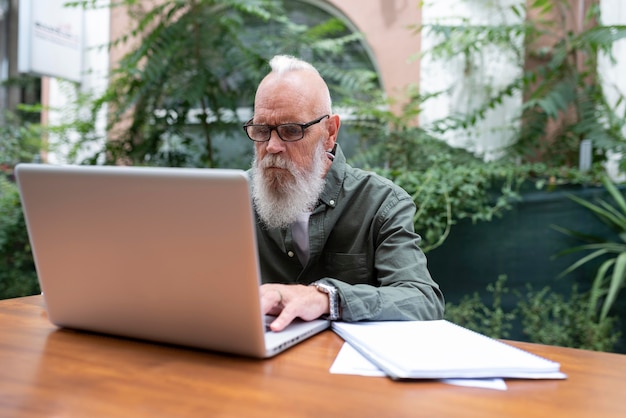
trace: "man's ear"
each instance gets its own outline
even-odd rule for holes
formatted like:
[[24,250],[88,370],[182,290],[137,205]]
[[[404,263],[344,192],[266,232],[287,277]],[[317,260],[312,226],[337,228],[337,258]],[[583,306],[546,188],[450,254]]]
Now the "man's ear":
[[335,114],[329,116],[327,126],[328,132],[328,136],[324,145],[326,150],[332,150],[335,146],[337,140],[339,129],[341,124],[339,115]]

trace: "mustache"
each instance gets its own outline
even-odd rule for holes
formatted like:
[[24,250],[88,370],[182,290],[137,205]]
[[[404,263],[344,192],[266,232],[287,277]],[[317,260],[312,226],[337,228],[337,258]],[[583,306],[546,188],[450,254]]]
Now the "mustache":
[[277,155],[269,154],[259,162],[259,168],[263,169],[268,168],[274,167],[275,168],[286,169],[293,173],[294,167],[291,161],[284,159]]

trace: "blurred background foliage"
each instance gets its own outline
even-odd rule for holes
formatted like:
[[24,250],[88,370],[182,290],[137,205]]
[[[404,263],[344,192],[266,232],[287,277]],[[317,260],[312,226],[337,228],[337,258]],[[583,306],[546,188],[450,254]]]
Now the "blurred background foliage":
[[[257,84],[268,70],[267,60],[278,53],[294,55],[315,63],[330,85],[334,100],[339,103],[344,96],[358,96],[378,85],[377,77],[360,42],[360,34],[351,32],[342,21],[309,4],[268,0],[245,1],[237,0],[189,0],[162,2],[145,11],[136,1],[123,1],[121,7],[127,7],[134,26],[130,33],[114,41],[113,46],[134,41],[138,45],[123,56],[112,73],[109,87],[103,96],[96,99],[92,108],[94,115],[103,105],[108,107],[107,142],[87,162],[115,163],[121,161],[147,165],[213,167],[248,167],[252,150],[241,133],[241,124],[251,117],[251,109]],[[92,137],[73,145],[79,147],[94,142]]]

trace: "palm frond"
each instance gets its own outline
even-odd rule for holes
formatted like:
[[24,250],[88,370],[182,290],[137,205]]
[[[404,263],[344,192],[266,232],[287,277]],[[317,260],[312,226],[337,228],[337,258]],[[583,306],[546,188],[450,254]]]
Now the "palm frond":
[[607,317],[609,311],[613,305],[617,298],[618,293],[624,284],[626,275],[626,253],[621,253],[616,259],[607,293],[601,312],[601,318],[603,319]]
[[600,302],[607,292],[606,287],[606,282],[609,270],[614,266],[616,259],[608,259],[598,269],[592,283],[590,291],[590,295],[588,309],[588,317],[595,317]]
[[[558,277],[562,277],[572,272],[582,266],[588,262],[593,260],[608,253],[609,251],[603,248],[602,248],[587,255],[581,258],[571,265],[558,275]],[[579,247],[580,250],[587,248]]]
[[586,264],[591,261],[603,256],[610,256],[599,267],[593,280],[590,292],[590,303],[589,310],[595,312],[601,300],[600,319],[605,319],[616,300],[619,292],[626,282],[626,245],[623,241],[626,236],[626,200],[621,192],[608,177],[604,176],[601,181],[612,200],[612,204],[602,199],[597,199],[596,204],[572,195],[568,196],[574,201],[587,209],[600,220],[616,231],[622,242],[616,242],[608,238],[601,239],[560,227],[553,227],[558,231],[573,237],[592,243],[575,247],[562,251],[557,255],[563,255],[581,251],[591,251],[590,253],[580,258],[561,273],[559,278]]

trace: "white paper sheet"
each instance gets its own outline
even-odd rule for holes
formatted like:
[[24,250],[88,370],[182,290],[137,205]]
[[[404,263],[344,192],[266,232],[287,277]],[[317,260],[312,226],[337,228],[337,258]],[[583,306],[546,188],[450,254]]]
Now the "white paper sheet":
[[[330,369],[330,372],[334,374],[344,374],[366,376],[374,376],[383,377],[387,375],[378,368],[347,343],[344,343]],[[500,390],[507,390],[507,386],[503,379],[492,379],[444,379],[438,380],[444,383],[461,386]]]
[[394,379],[448,379],[521,378],[544,379],[567,378],[560,371],[557,363],[459,326],[444,320],[436,321],[395,321],[352,323],[334,322],[332,326],[334,331],[365,357]]

